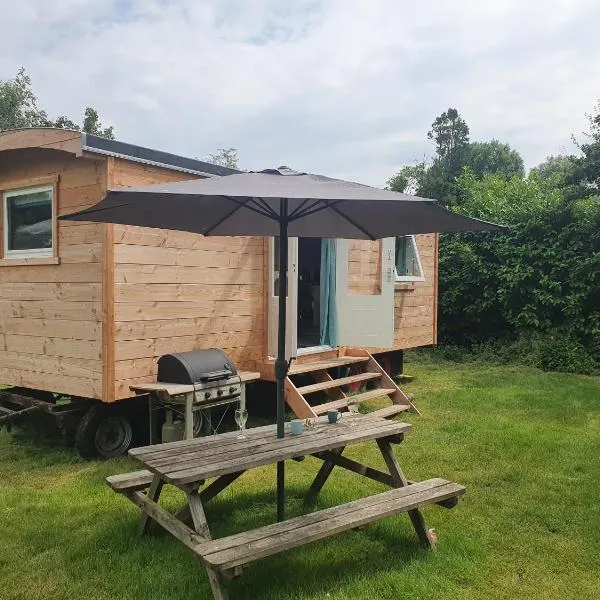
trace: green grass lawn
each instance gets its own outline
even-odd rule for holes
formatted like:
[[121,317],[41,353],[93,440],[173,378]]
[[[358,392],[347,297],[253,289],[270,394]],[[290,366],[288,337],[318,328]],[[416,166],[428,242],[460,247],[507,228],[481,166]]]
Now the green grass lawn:
[[[254,564],[230,586],[231,599],[453,599],[600,599],[600,381],[590,377],[543,373],[529,368],[407,363],[406,370],[417,378],[406,386],[423,415],[404,415],[414,426],[396,452],[408,476],[414,480],[440,476],[465,484],[468,492],[453,511],[431,506],[424,509],[427,526],[437,529],[439,549],[434,554],[419,548],[406,515],[388,519]],[[129,458],[106,462],[83,461],[73,452],[17,431],[0,433],[0,599],[144,599],[196,600],[212,598],[202,564],[175,539],[158,531],[142,539],[135,536],[138,514],[131,503],[105,487],[105,476],[137,468]],[[220,536],[273,521],[275,508],[274,467],[248,472],[210,505],[207,514],[215,535]],[[320,508],[341,503],[384,489],[377,484],[353,474],[337,470],[328,481],[319,500]],[[310,457],[302,463],[290,463],[287,469],[289,486],[288,515],[301,514],[301,499],[319,464]],[[378,466],[383,466],[375,448],[364,444],[348,453]],[[182,498],[170,490],[166,499],[175,509]]]

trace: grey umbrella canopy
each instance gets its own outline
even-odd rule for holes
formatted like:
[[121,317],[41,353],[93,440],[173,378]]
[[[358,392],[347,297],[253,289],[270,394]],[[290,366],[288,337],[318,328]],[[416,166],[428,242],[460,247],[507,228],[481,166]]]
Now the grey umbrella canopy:
[[[502,231],[500,226],[452,213],[433,200],[408,195],[317,175],[297,172],[285,167],[258,172],[242,173],[207,179],[200,179],[110,191],[102,201],[91,208],[59,218],[66,220],[103,222],[186,231],[207,235],[230,236],[278,236],[280,253],[278,351],[275,369],[277,384],[277,437],[284,437],[284,385],[288,370],[285,351],[288,237],[304,237],[374,239],[421,233],[474,231]],[[284,517],[284,462],[278,464],[278,520]]]

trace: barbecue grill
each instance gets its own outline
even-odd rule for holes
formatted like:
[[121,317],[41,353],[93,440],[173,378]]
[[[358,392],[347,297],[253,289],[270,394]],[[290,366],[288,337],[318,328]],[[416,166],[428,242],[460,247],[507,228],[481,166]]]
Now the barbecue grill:
[[158,369],[157,382],[174,383],[192,385],[194,389],[194,405],[201,404],[205,406],[214,406],[236,401],[240,398],[242,385],[235,366],[233,362],[223,350],[214,348],[167,354],[160,357],[158,361]]

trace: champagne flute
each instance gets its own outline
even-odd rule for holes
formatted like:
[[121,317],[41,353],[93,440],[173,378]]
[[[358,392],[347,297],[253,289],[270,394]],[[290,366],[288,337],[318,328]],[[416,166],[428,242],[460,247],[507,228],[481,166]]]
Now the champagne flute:
[[[353,398],[355,397],[351,396],[349,396],[347,404],[349,413],[352,415],[355,415],[359,413],[359,409],[358,404]],[[350,426],[355,426],[356,422],[354,418],[350,418]]]
[[248,411],[245,409],[235,409],[235,420],[237,424],[240,429],[240,435],[237,436],[237,439],[246,439],[245,430],[245,425],[247,421],[248,415]]

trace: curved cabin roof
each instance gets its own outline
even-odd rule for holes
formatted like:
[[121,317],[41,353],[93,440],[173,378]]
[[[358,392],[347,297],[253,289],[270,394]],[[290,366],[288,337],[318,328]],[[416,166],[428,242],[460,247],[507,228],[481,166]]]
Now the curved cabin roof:
[[226,175],[238,172],[237,170],[186,157],[114,140],[104,138],[83,132],[53,128],[26,128],[4,131],[0,131],[0,152],[12,150],[31,149],[48,149],[66,152],[76,156],[81,156],[86,153],[117,157],[136,162],[209,177]]

